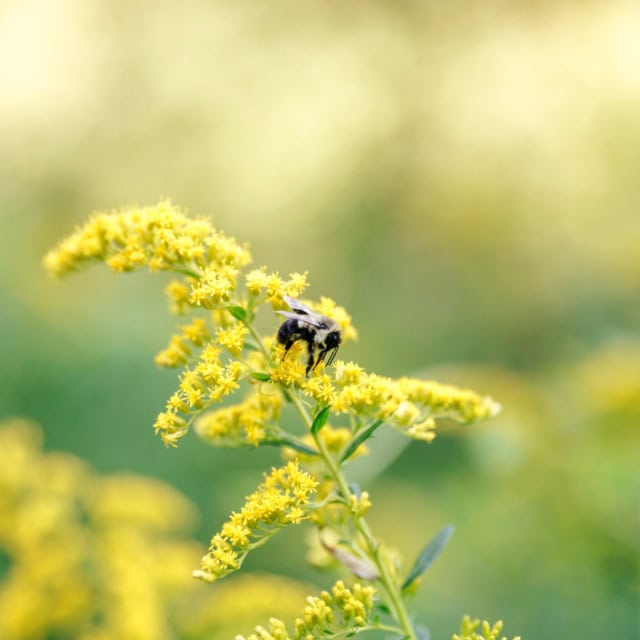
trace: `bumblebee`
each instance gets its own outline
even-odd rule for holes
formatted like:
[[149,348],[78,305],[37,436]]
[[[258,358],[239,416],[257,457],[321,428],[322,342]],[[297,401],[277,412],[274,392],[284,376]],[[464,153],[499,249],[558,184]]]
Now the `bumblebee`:
[[314,311],[297,300],[285,295],[284,299],[292,311],[276,311],[287,318],[279,328],[277,336],[278,342],[285,346],[284,358],[295,342],[303,341],[307,344],[308,358],[305,373],[307,375],[326,359],[326,364],[330,365],[334,359],[341,343],[340,327],[336,321]]

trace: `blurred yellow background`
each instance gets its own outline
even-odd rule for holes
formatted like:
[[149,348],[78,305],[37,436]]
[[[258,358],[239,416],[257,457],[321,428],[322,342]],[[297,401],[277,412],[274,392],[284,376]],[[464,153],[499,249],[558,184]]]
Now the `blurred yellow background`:
[[[150,427],[175,384],[173,373],[156,371],[152,356],[164,346],[177,321],[166,314],[162,276],[117,278],[100,269],[58,282],[48,281],[39,264],[44,252],[92,211],[132,203],[153,204],[166,195],[195,214],[212,214],[217,226],[251,245],[255,261],[282,272],[310,270],[311,298],[327,294],[351,311],[361,339],[340,354],[373,371],[393,375],[421,373],[475,388],[500,400],[505,410],[497,420],[440,435],[432,445],[412,444],[371,486],[374,527],[409,558],[445,523],[455,523],[457,534],[423,583],[414,605],[435,638],[449,638],[463,613],[506,620],[507,631],[527,637],[638,638],[640,325],[640,6],[636,1],[400,2],[99,2],[95,0],[5,0],[0,10],[0,417],[21,414],[45,426],[45,447],[79,455],[102,473],[126,471],[155,476],[174,485],[196,503],[202,514],[200,544],[257,483],[276,452],[215,451],[189,436],[176,452],[164,450]],[[300,531],[287,531],[247,562],[248,570],[273,571],[325,585],[330,578],[306,568]],[[11,563],[0,551],[0,577]]]

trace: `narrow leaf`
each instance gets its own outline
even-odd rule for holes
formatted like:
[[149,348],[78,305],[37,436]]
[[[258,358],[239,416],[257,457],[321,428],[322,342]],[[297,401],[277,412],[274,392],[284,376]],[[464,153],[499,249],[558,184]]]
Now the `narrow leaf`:
[[311,433],[314,435],[327,423],[330,412],[330,406],[326,406],[317,413],[315,417],[311,426]]
[[415,627],[415,631],[418,638],[418,640],[430,640],[431,634],[430,635],[430,630],[426,627],[422,625],[419,625]]
[[271,378],[269,374],[264,372],[251,372],[250,377],[256,380],[264,382],[268,382],[272,379]]
[[289,447],[301,453],[308,455],[318,456],[319,454],[317,450],[293,438],[286,437],[282,437],[277,439],[271,439],[260,442],[261,445],[272,446],[284,446]]
[[240,306],[227,306],[226,309],[233,317],[240,321],[244,321],[247,317],[247,313],[246,309]]
[[375,431],[383,422],[380,420],[375,420],[370,426],[355,437],[348,446],[340,458],[341,463],[349,459],[353,455],[360,445],[372,436]]
[[426,545],[416,560],[414,565],[402,586],[402,590],[405,590],[431,566],[444,549],[455,529],[452,525],[447,525]]

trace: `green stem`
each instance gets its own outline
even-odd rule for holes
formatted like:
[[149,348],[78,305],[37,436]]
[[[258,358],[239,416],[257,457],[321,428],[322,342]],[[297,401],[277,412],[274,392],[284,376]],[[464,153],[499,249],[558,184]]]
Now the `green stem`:
[[[393,579],[386,564],[380,556],[378,543],[364,517],[353,514],[353,520],[356,527],[365,540],[369,550],[369,554],[379,572],[379,581],[383,585],[388,596],[395,618],[408,638],[412,640],[418,640],[410,620],[398,585]],[[347,481],[321,438],[316,433],[315,440],[321,456],[325,462],[340,492],[349,503],[353,494],[349,488]],[[301,416],[310,429],[311,423],[301,412]]]
[[[379,581],[383,586],[388,596],[390,605],[396,620],[409,640],[417,640],[417,636],[411,622],[398,584],[394,581],[387,565],[380,556],[379,545],[364,517],[352,514],[354,525],[366,541],[369,554],[379,573]],[[353,495],[343,474],[317,432],[314,437],[318,450],[339,490],[342,495],[349,504]],[[310,432],[313,421],[306,408],[295,392],[283,387],[283,393],[296,409],[306,427]],[[250,321],[244,320],[245,325],[269,364],[272,365],[270,356],[260,336]]]

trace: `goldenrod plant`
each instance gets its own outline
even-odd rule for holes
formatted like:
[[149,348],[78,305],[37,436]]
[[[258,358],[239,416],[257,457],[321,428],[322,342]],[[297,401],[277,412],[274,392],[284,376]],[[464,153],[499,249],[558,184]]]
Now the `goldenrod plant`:
[[0,548],[5,571],[0,586],[0,637],[4,640],[37,640],[49,638],[152,640],[171,638],[175,612],[189,587],[183,568],[199,547],[188,534],[196,518],[195,507],[173,488],[160,481],[131,474],[99,475],[79,458],[66,453],[42,451],[43,437],[38,425],[22,419],[12,419],[0,424]]
[[[194,577],[211,583],[239,570],[248,553],[269,541],[279,530],[307,521],[317,529],[320,546],[342,567],[345,578],[318,596],[312,596],[291,630],[280,619],[272,618],[248,637],[263,640],[335,638],[375,629],[410,640],[428,637],[427,629],[411,617],[406,597],[417,589],[422,575],[442,551],[454,529],[446,525],[411,564],[406,564],[374,534],[365,516],[372,503],[368,492],[349,481],[347,464],[357,456],[366,454],[367,442],[379,428],[389,427],[412,439],[432,443],[442,418],[468,423],[494,416],[501,408],[492,398],[450,385],[408,377],[394,379],[371,373],[349,360],[332,361],[339,346],[358,337],[349,313],[330,298],[306,299],[307,273],[294,273],[284,278],[264,267],[248,268],[252,258],[247,247],[217,230],[206,218],[192,218],[166,199],[155,206],[126,208],[108,213],[98,213],[46,255],[44,262],[49,272],[59,277],[100,262],[121,273],[147,267],[149,271],[168,271],[175,276],[166,288],[171,311],[183,318],[179,330],[155,359],[159,366],[179,369],[179,384],[153,426],[165,444],[174,447],[192,429],[205,441],[218,447],[281,447],[285,462],[265,473],[263,482],[215,533]],[[483,637],[476,633],[477,623],[464,619],[461,635],[454,638],[497,638],[501,625],[482,624]],[[286,406],[298,416],[299,430],[285,429],[281,418]],[[258,317],[271,327],[263,336],[257,326]]]

